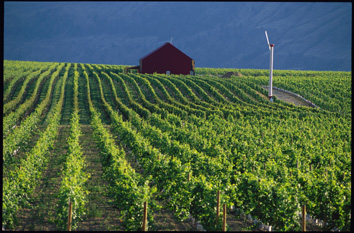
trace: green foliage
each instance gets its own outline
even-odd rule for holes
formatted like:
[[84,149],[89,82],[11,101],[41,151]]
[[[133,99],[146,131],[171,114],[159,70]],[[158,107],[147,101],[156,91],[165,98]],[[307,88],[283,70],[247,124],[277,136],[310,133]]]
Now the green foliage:
[[[69,214],[68,209],[68,203],[72,202],[72,224],[71,228],[75,231],[78,223],[86,213],[85,214],[86,197],[89,192],[85,188],[85,183],[90,176],[91,175],[86,173],[82,170],[85,168],[85,160],[82,156],[82,149],[80,145],[79,140],[81,133],[79,121],[78,94],[78,83],[79,73],[75,70],[74,79],[74,111],[72,114],[70,122],[70,134],[68,140],[68,150],[65,163],[58,195],[59,201],[57,208],[57,216],[56,223],[59,229],[65,230],[67,227],[67,223]],[[76,63],[75,68],[76,70]]]
[[[8,164],[12,162],[14,155],[14,151],[21,145],[25,145],[24,139],[29,138],[35,128],[40,121],[42,116],[43,112],[49,103],[51,99],[52,88],[49,88],[46,94],[46,97],[30,116],[26,117],[22,122],[20,127],[16,127],[12,132],[8,134],[4,143],[3,157],[3,161],[9,160],[11,161],[7,161]],[[53,73],[51,77],[49,86],[52,87],[54,82],[57,78],[60,71],[64,66],[63,62],[57,69],[57,71]]]
[[36,97],[39,96],[39,92],[38,92],[41,84],[48,76],[58,65],[58,63],[55,63],[49,67],[47,71],[43,72],[40,70],[31,74],[29,78],[25,80],[25,81],[19,93],[16,98],[4,105],[4,114],[5,114],[10,110],[14,109],[19,103],[22,98],[23,94],[25,93],[26,87],[28,83],[29,82],[38,75],[39,75],[32,96],[22,104],[15,110],[6,115],[3,120],[3,135],[5,136],[9,134],[13,128],[13,127],[16,123],[35,102]]
[[[90,93],[88,99],[92,116],[91,124],[94,130],[94,137],[97,144],[101,150],[102,160],[105,166],[105,178],[110,180],[109,194],[114,198],[116,206],[121,210],[122,217],[125,219],[124,224],[127,229],[130,230],[136,231],[141,229],[143,217],[143,202],[150,202],[151,197],[156,190],[154,187],[150,188],[149,183],[150,177],[144,178],[132,168],[125,159],[125,152],[116,146],[112,137],[103,126],[99,117],[99,115],[94,108],[91,102]],[[101,84],[97,74],[93,73],[99,82],[99,86],[101,91],[101,98],[104,100]],[[148,211],[148,217],[152,222],[152,211]],[[86,75],[87,82],[90,81]],[[108,103],[104,101],[105,107]]]
[[14,170],[6,171],[8,175],[3,181],[3,213],[2,224],[7,227],[11,228],[16,220],[16,214],[17,210],[26,205],[40,178],[42,172],[46,166],[48,158],[47,156],[50,148],[52,148],[55,140],[57,136],[62,107],[63,106],[65,82],[67,75],[67,71],[64,77],[60,99],[59,100],[54,111],[50,113],[48,126],[39,139],[34,147],[30,151],[25,158],[20,161],[19,167]]
[[[330,228],[336,227],[342,230],[350,229],[351,215],[351,74],[347,72],[295,71],[275,71],[273,85],[299,94],[320,107],[320,109],[296,106],[277,99],[272,103],[267,100],[268,91],[261,86],[268,85],[268,70],[196,68],[197,76],[153,74],[123,74],[123,66],[81,64],[79,68],[74,64],[74,107],[67,160],[63,174],[59,217],[64,224],[68,198],[74,200],[75,222],[84,215],[85,191],[81,186],[88,176],[80,172],[84,166],[81,150],[78,140],[80,133],[78,121],[78,78],[85,78],[87,85],[87,97],[92,127],[104,168],[104,178],[109,181],[109,192],[122,212],[127,230],[141,230],[143,201],[149,202],[149,219],[153,221],[152,214],[156,207],[154,198],[166,200],[168,207],[181,219],[191,214],[208,230],[220,230],[222,221],[215,222],[216,192],[221,191],[221,202],[227,204],[228,208],[233,205],[245,214],[249,214],[281,231],[300,230],[300,219],[298,215],[302,205],[307,202],[307,212],[315,218],[325,219]],[[40,177],[40,166],[29,154],[21,163],[21,169],[6,171],[7,176],[4,180],[3,203],[3,225],[13,224],[16,211],[24,205],[33,189],[34,176]],[[40,107],[22,121],[20,129],[10,129],[34,103],[26,101],[20,108],[4,117],[4,128],[6,156],[5,163],[11,163],[7,159],[20,140],[16,135],[28,128],[28,133],[37,126]],[[5,60],[5,73],[4,80],[7,88],[11,89],[20,74],[14,64]],[[227,72],[241,72],[243,77],[219,78]],[[44,158],[48,145],[39,146],[35,152]],[[112,135],[102,123],[103,116],[108,116]],[[41,137],[54,138],[57,125]],[[40,106],[48,106],[48,98],[52,91],[50,87]],[[27,65],[22,71],[32,74],[38,70]],[[61,70],[56,64],[45,64],[53,69]],[[59,117],[62,98],[54,117]],[[38,78],[33,96],[38,96]],[[43,78],[44,73],[44,69],[37,75]],[[50,80],[51,86],[55,76],[54,72]],[[38,159],[38,163],[45,164],[45,160]],[[28,139],[30,134],[24,134],[23,139]],[[139,172],[133,170],[132,163],[136,166]],[[8,112],[16,107],[6,107]],[[62,96],[65,85],[63,81]]]

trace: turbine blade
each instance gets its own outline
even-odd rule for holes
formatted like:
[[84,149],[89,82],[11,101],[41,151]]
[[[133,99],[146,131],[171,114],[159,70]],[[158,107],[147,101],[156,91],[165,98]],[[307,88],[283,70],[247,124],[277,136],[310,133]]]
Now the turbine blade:
[[267,31],[265,31],[265,33],[267,41],[269,47],[270,49],[270,45],[267,33]]

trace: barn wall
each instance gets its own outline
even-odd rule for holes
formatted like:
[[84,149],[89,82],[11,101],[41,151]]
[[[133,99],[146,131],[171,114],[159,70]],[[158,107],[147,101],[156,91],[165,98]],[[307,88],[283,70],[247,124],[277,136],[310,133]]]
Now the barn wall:
[[190,74],[192,59],[187,56],[176,48],[169,44],[165,44],[167,45],[160,48],[160,49],[152,53],[146,57],[141,60],[141,65],[142,73],[146,73],[153,74],[154,72],[159,73],[166,73],[166,71],[170,71],[172,75],[173,74],[186,74],[184,75]]

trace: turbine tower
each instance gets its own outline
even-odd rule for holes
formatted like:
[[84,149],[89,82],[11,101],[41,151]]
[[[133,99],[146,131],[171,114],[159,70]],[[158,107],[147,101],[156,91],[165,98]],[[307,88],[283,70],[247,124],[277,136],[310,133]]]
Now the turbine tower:
[[270,44],[269,41],[267,33],[267,31],[265,31],[265,33],[266,37],[270,52],[270,66],[269,83],[269,92],[268,97],[270,101],[273,101],[272,87],[273,71],[273,60],[274,48],[274,44]]

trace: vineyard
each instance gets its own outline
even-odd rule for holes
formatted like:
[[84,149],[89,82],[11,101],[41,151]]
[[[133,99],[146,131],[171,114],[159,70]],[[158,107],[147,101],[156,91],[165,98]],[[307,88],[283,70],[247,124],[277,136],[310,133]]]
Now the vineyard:
[[[3,178],[2,227],[7,230],[66,230],[69,213],[67,203],[72,202],[71,230],[141,230],[143,225],[144,202],[148,203],[147,220],[148,230],[156,230],[159,223],[158,213],[168,209],[179,222],[191,217],[207,230],[222,230],[223,213],[216,219],[218,190],[220,193],[220,205],[226,204],[228,217],[249,216],[277,231],[301,231],[301,207],[306,204],[306,210],[311,219],[320,219],[323,223],[320,229],[350,231],[351,220],[351,72],[307,71],[274,71],[273,86],[301,95],[319,108],[303,107],[281,101],[275,97],[274,102],[267,101],[268,91],[261,86],[268,86],[268,71],[251,69],[226,69],[196,68],[196,76],[153,74],[124,73],[124,66],[69,63],[32,62],[5,60],[3,82]],[[112,228],[108,229],[91,228],[99,218]],[[229,71],[242,73],[243,77],[220,78]],[[27,228],[35,219],[38,225]],[[234,230],[231,225],[227,225],[227,230]]]

